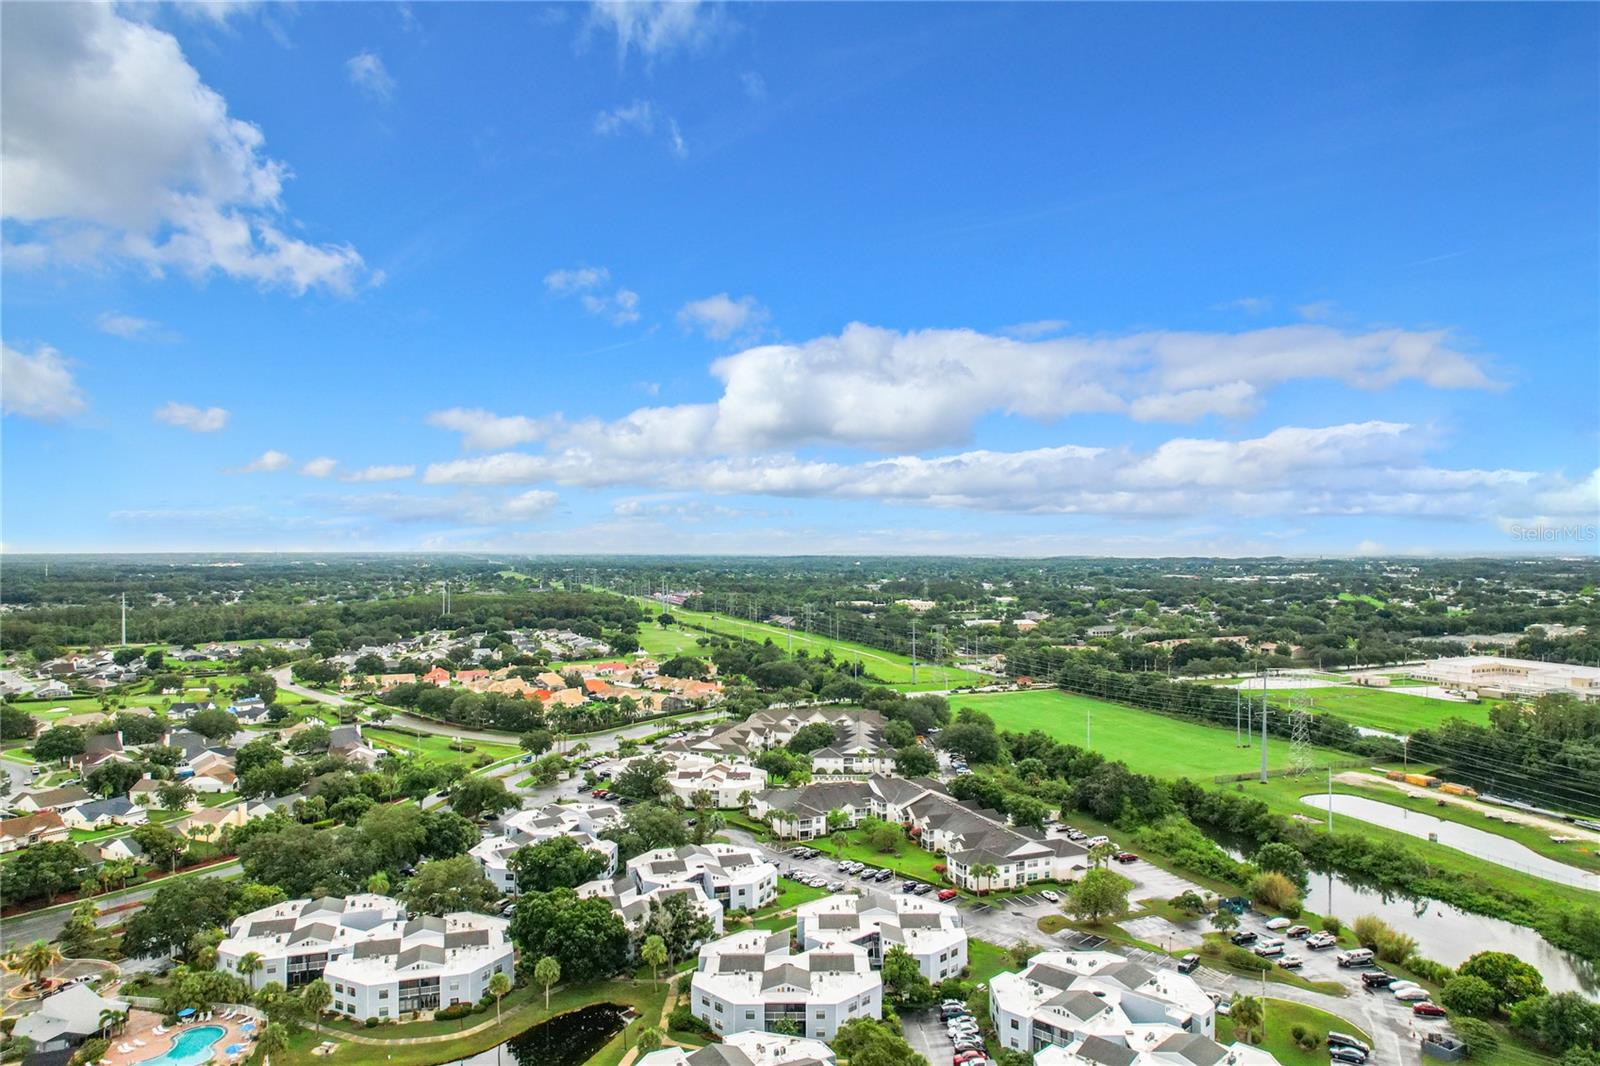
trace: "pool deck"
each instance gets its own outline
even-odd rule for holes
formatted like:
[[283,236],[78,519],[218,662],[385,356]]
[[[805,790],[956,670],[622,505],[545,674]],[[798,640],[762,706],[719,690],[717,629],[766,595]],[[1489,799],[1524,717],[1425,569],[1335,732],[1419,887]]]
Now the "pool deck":
[[[210,1063],[226,1063],[233,1060],[224,1050],[234,1043],[249,1045],[249,1034],[241,1029],[241,1023],[248,1020],[243,1018],[224,1020],[219,1014],[208,1021],[194,1021],[169,1029],[163,1035],[153,1031],[161,1022],[161,1014],[147,1010],[135,1009],[130,1012],[129,1022],[122,1032],[113,1037],[107,1053],[99,1060],[102,1066],[132,1066],[160,1056],[170,1048],[174,1039],[186,1030],[207,1026],[222,1026],[227,1032],[212,1046]],[[244,1050],[236,1057],[240,1061],[248,1057],[250,1051]],[[130,1048],[128,1052],[119,1051],[124,1046]]]

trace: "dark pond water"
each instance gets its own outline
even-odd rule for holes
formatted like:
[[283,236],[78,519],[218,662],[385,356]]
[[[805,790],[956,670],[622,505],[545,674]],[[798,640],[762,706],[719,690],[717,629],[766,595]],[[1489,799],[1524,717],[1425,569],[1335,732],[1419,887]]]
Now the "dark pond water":
[[446,1066],[581,1066],[624,1028],[630,1009],[612,1004],[595,1004],[561,1015],[535,1026],[497,1047],[467,1058],[452,1061]]

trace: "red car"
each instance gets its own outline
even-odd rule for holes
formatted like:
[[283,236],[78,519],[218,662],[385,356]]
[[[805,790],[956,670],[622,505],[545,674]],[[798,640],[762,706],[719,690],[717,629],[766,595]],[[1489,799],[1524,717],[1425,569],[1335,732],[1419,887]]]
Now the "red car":
[[1121,852],[1114,856],[1117,862],[1124,864],[1128,864],[1138,860],[1138,856],[1130,852]]
[[1423,1001],[1414,1004],[1412,1008],[1414,1015],[1430,1017],[1444,1017],[1448,1014],[1444,1008],[1431,1002]]
[[975,1050],[970,1050],[954,1054],[952,1061],[955,1066],[961,1066],[961,1064],[969,1062],[980,1061],[985,1058],[984,1052]]
[[941,901],[948,901],[957,897],[959,893],[956,889],[947,888],[937,892],[937,899]]
[[597,788],[592,791],[591,795],[596,798],[604,798],[609,794],[607,790],[602,788]]

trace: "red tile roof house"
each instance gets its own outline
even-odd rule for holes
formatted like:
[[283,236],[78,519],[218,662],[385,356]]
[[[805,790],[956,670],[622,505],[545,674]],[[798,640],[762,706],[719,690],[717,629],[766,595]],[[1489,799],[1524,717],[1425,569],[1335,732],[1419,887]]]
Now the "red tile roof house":
[[70,834],[61,816],[52,810],[15,818],[0,820],[0,853],[9,852],[38,843],[67,841]]
[[454,676],[456,681],[465,685],[489,679],[490,671],[482,669],[460,670]]
[[422,676],[421,681],[443,687],[448,685],[451,679],[451,673],[441,667],[435,666]]

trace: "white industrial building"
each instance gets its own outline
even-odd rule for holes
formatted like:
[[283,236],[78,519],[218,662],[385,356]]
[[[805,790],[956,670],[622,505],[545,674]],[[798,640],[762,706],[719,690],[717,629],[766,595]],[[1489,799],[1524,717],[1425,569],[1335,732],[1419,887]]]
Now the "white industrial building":
[[520,810],[502,820],[500,833],[486,838],[470,849],[469,853],[489,881],[504,895],[514,895],[517,890],[515,876],[509,865],[509,857],[519,849],[561,836],[569,836],[584,847],[603,855],[606,861],[605,872],[608,876],[615,872],[618,852],[616,843],[598,836],[604,830],[621,822],[621,812],[613,805],[583,802],[574,804],[551,804],[545,807]]
[[[385,1019],[481,999],[494,972],[514,973],[514,950],[506,935],[507,922],[501,918],[466,912],[409,919],[403,904],[382,895],[362,894],[339,899],[292,900],[243,915],[230,924],[229,936],[218,944],[218,968],[243,979],[256,990],[273,981],[292,989],[323,978],[334,995],[329,1009],[356,1019]],[[240,962],[249,955],[259,959],[259,966],[249,973],[240,972]]]
[[826,1041],[836,1035],[840,1027],[853,1019],[882,1017],[882,981],[863,948],[849,945],[791,953],[788,932],[744,931],[702,946],[691,983],[692,1011],[721,1035],[758,1031],[772,1032],[775,1027],[788,1022],[807,1038]]
[[804,949],[854,945],[865,949],[874,968],[881,968],[884,955],[900,946],[916,961],[923,977],[934,983],[960,975],[968,963],[968,938],[958,910],[953,906],[915,895],[870,896],[852,894],[830,896],[802,904],[797,910],[797,938]]
[[1169,1036],[1179,1033],[1214,1038],[1215,1005],[1194,979],[1170,969],[1153,970],[1109,952],[1074,952],[1051,950],[1035,955],[1021,972],[998,974],[990,983],[990,1013],[1000,1043],[1008,1048],[1032,1055],[1051,1045],[1068,1048],[1091,1036],[1128,1047],[1142,1047],[1147,1033]]
[[643,895],[656,889],[697,884],[707,896],[720,904],[723,910],[754,910],[776,899],[778,870],[755,849],[721,843],[659,849],[641,854],[627,863],[627,870],[638,892]]
[[1486,697],[1535,696],[1553,692],[1567,692],[1584,699],[1600,699],[1600,668],[1594,667],[1492,656],[1461,656],[1436,659],[1410,671],[1414,677],[1435,682],[1444,687],[1470,691]]

